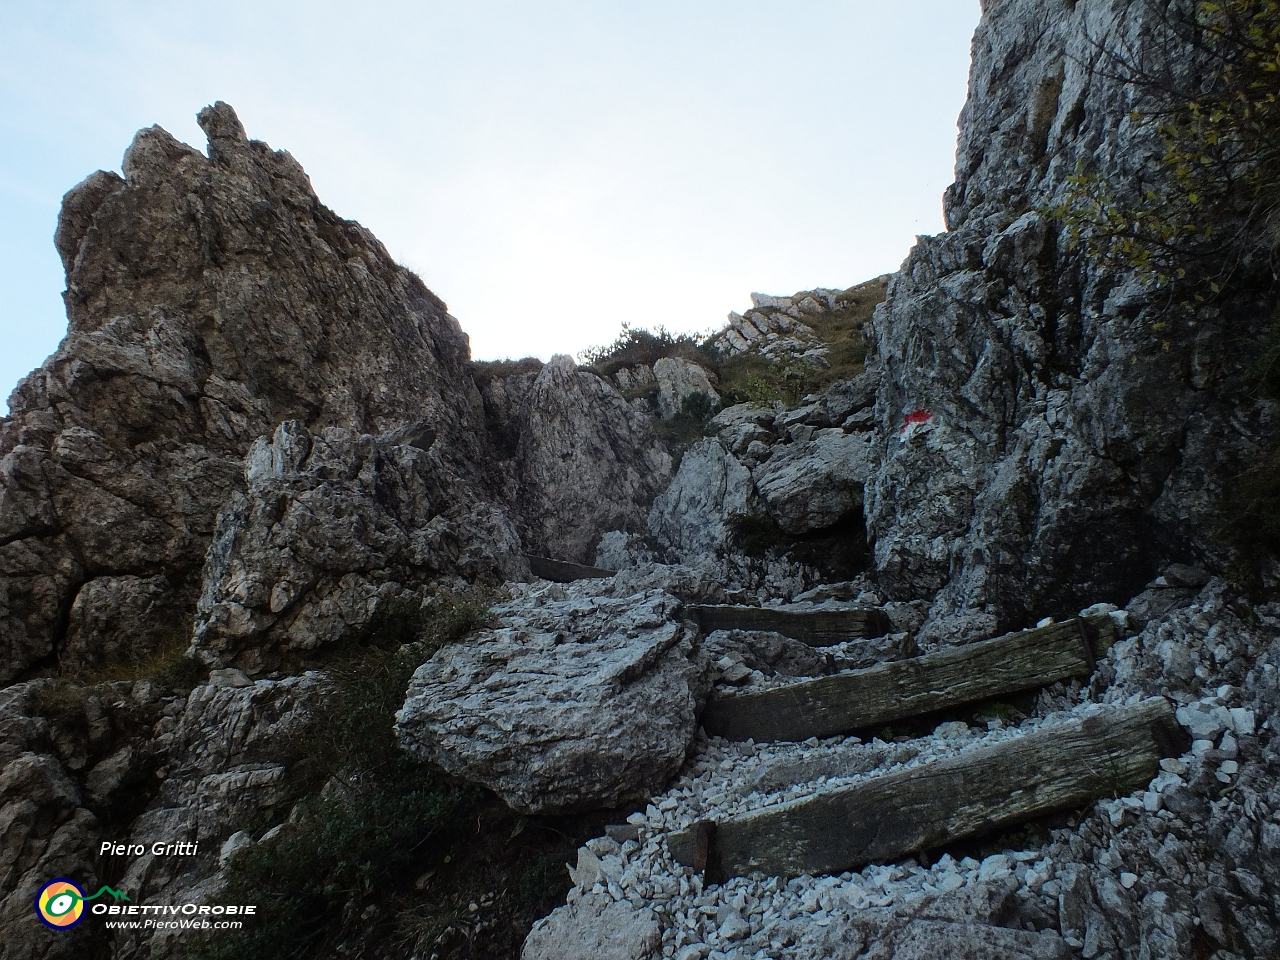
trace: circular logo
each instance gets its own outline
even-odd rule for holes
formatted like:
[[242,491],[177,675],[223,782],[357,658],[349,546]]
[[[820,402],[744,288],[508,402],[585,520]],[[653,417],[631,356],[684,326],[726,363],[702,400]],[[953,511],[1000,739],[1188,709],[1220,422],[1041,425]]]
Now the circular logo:
[[64,878],[56,878],[45,885],[38,894],[35,901],[35,908],[42,921],[52,927],[59,929],[69,929],[81,921],[84,911],[85,892],[75,883]]

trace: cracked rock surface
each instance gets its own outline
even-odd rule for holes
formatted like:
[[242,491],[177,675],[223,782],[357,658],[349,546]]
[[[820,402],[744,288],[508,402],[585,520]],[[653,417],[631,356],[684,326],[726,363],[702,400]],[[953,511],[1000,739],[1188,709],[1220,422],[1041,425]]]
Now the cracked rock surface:
[[516,590],[514,599],[494,607],[498,625],[441,650],[414,673],[404,706],[397,715],[397,732],[404,749],[460,778],[490,787],[515,809],[531,814],[613,806],[657,789],[682,764],[696,732],[698,714],[708,686],[709,664],[699,646],[696,628],[680,619],[681,602],[657,589],[634,595],[600,589],[608,581],[584,581],[571,585],[538,584]]

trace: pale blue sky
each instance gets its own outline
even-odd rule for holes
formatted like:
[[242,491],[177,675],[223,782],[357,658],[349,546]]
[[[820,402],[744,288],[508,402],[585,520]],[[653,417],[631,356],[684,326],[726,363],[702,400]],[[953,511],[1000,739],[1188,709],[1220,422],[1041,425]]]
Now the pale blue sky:
[[970,37],[979,17],[979,0],[704,0],[364,2],[241,0],[211,4],[63,0],[55,4],[0,2],[0,398],[54,349],[65,331],[62,270],[51,240],[62,194],[97,168],[116,170],[135,129],[155,123],[203,149],[194,113],[217,98],[234,105],[251,136],[288,150],[305,166],[322,202],[368,227],[442,298],[470,335],[477,358],[574,352],[612,339],[622,322],[690,331],[720,326],[728,310],[746,308],[751,290],[782,294],[813,286],[843,287],[897,268],[917,234],[942,231],[940,195],[952,177],[957,117],[965,97]]

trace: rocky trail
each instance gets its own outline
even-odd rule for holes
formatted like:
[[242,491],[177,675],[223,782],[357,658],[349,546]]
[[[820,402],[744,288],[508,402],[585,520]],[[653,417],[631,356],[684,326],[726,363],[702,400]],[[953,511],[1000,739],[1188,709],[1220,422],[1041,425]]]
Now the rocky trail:
[[[1028,714],[990,700],[963,719],[941,719],[933,702],[926,707],[936,726],[905,736],[847,733],[799,741],[700,734],[670,788],[652,795],[645,808],[580,849],[567,905],[535,928],[526,945],[524,958],[578,957],[764,960],[779,957],[1094,957],[1140,942],[1155,956],[1175,955],[1179,937],[1203,942],[1222,895],[1202,871],[1215,869],[1194,852],[1208,833],[1240,836],[1245,824],[1254,824],[1276,789],[1263,770],[1277,762],[1265,714],[1278,694],[1275,641],[1249,673],[1248,690],[1228,684],[1206,698],[1175,690],[1173,700],[1145,695],[1137,677],[1150,670],[1162,636],[1221,611],[1222,584],[1211,583],[1185,612],[1133,634],[1126,611],[1089,608],[1074,620],[947,652],[1021,643],[1029,652],[1071,636],[1082,658],[1056,678],[1027,669],[1003,689],[1032,691]],[[741,679],[721,660],[716,694],[741,697]],[[986,691],[973,691],[948,705],[980,702]],[[892,663],[920,668],[938,653]],[[1246,770],[1238,759],[1248,752],[1262,765]],[[790,680],[770,693],[821,681]],[[1280,829],[1263,824],[1262,835],[1280,841]],[[873,676],[880,668],[842,673],[851,678]],[[1090,651],[1106,635],[1110,643],[1098,648],[1097,673]],[[866,728],[855,719],[844,730]]]
[[[0,423],[0,960],[937,960],[1274,960],[1280,952],[1280,550],[1274,519],[1280,482],[1280,405],[1258,383],[1257,358],[1275,335],[1275,242],[1209,299],[1149,286],[1139,271],[1080,242],[1059,214],[1090,176],[1131,206],[1146,197],[1132,171],[1175,188],[1152,117],[1169,105],[1109,65],[1132,53],[1157,74],[1198,77],[1199,53],[1168,32],[1169,3],[1005,0],[983,4],[942,235],[918,238],[900,272],[847,288],[764,295],[707,339],[625,329],[616,346],[574,357],[474,362],[460,321],[365,229],[325,208],[294,157],[251,138],[225,102],[201,110],[204,150],[153,127],[138,132],[117,173],[97,171],[65,195],[55,241],[67,275],[68,334],[56,353],[20,382]],[[120,890],[147,910],[260,903],[262,913],[236,937],[106,926],[96,913],[71,930],[42,923],[32,904],[57,877]]]

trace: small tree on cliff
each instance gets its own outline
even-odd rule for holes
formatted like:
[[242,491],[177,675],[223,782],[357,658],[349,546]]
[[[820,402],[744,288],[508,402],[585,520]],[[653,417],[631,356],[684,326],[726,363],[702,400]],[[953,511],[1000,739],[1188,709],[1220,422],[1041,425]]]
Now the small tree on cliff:
[[[1106,53],[1121,80],[1137,85],[1153,106],[1130,115],[1130,122],[1152,126],[1162,150],[1156,182],[1141,183],[1139,203],[1122,203],[1108,182],[1094,172],[1081,168],[1070,178],[1065,199],[1050,212],[1066,224],[1068,237],[1095,258],[1135,270],[1151,287],[1177,289],[1191,302],[1204,302],[1238,282],[1275,284],[1280,243],[1280,8],[1280,0],[1228,0],[1166,3],[1153,1],[1149,7],[1168,48],[1179,52],[1152,68],[1136,56]],[[1276,336],[1274,360],[1280,361],[1280,336]]]

